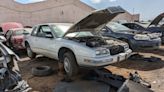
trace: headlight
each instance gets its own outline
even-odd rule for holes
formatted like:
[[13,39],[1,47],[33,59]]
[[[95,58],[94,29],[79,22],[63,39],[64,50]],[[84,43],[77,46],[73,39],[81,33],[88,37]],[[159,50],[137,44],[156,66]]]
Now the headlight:
[[107,54],[110,52],[109,49],[98,49],[100,50],[96,50],[95,54],[96,52],[96,55],[100,55]]
[[134,36],[134,39],[137,40],[150,40],[150,37],[146,35],[142,35],[138,34]]
[[162,33],[154,33],[152,34],[156,37],[161,37],[162,35]]
[[126,51],[129,49],[129,45],[128,44],[124,45],[125,52]]

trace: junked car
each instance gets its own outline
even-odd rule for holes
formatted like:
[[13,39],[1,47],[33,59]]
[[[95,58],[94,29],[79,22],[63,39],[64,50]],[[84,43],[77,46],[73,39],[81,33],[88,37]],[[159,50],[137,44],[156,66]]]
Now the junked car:
[[140,23],[126,23],[122,24],[130,28],[131,29],[143,31],[147,31],[153,33],[158,33],[159,35],[160,36],[161,36],[162,43],[164,43],[164,22],[161,21],[164,19],[164,13],[161,14],[154,19],[149,25],[145,26],[144,26]]
[[146,30],[147,31],[151,32],[155,33],[153,32],[158,33],[162,33],[161,40],[162,38],[162,43],[164,43],[164,21],[163,23],[164,17],[164,13],[161,14],[154,19],[151,23]]
[[27,92],[31,90],[31,89],[27,83],[27,82],[22,79],[18,65],[18,62],[16,62],[20,59],[19,58],[13,51],[3,44],[4,42],[5,41],[6,41],[5,37],[1,36],[0,37],[0,92]]
[[140,31],[145,31],[148,26],[148,23],[147,26],[145,26],[141,23],[133,22],[129,22],[131,23],[123,23],[123,25],[133,30]]
[[5,22],[7,23],[3,23],[0,25],[4,33],[5,34],[9,29],[18,28],[23,28],[23,25],[21,23],[13,22]]
[[23,46],[24,38],[25,35],[30,33],[32,30],[33,29],[27,28],[12,28],[14,29],[10,29],[6,32],[5,36],[7,40],[6,43],[6,45],[12,49],[17,50],[21,50],[26,48]]
[[151,24],[150,23],[140,22],[142,23],[138,22],[132,22],[130,23],[125,23],[121,24],[135,31],[145,32],[149,33],[153,33],[160,37],[162,36],[162,33],[160,32],[158,32],[154,31],[154,33],[152,29],[152,31],[148,31],[149,28],[147,27]]
[[105,26],[107,27],[104,27],[100,33],[102,35],[108,37],[113,37],[119,39],[128,43],[129,43],[130,48],[135,51],[137,51],[143,49],[151,49],[158,48],[161,44],[161,40],[159,36],[155,34],[151,33],[143,32],[132,30],[125,26],[121,24],[114,22],[110,22]]
[[58,60],[58,61],[63,63],[66,74],[70,77],[76,75],[78,72],[79,67],[92,67],[94,68],[106,66],[113,63],[122,61],[129,57],[130,56],[132,51],[129,47],[127,43],[122,42],[112,38],[104,38],[98,35],[97,34],[98,29],[102,27],[103,25],[109,21],[110,21],[119,14],[124,12],[124,10],[120,7],[111,7],[106,9],[95,11],[90,14],[80,21],[73,25],[72,24],[64,23],[49,23],[41,24],[34,26],[32,33],[26,38],[25,43],[27,49],[27,53],[30,58],[35,58],[36,54],[40,54],[45,56],[51,58]]

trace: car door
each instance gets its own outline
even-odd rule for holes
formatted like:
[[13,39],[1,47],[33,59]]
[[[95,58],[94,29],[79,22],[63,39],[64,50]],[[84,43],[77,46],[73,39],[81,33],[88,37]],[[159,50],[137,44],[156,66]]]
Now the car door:
[[41,25],[39,28],[38,32],[37,33],[37,40],[36,38],[37,42],[38,47],[37,45],[38,50],[38,54],[39,53],[50,58],[54,58],[54,53],[53,49],[50,48],[50,45],[51,47],[54,43],[55,37],[53,34],[51,29],[49,25]]
[[37,26],[36,25],[33,29],[30,37],[25,37],[25,39],[27,39],[29,43],[30,47],[31,48],[33,52],[38,53],[39,53],[38,44],[37,38],[38,40],[37,34],[39,27]]
[[5,35],[6,41],[6,45],[11,47],[12,45],[11,39],[12,35],[12,31],[10,30],[8,30]]

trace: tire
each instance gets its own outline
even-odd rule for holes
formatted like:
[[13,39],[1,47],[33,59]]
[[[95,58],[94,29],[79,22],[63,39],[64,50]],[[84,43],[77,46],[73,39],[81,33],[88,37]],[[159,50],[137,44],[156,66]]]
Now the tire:
[[74,57],[73,53],[69,52],[67,52],[64,54],[63,61],[64,65],[64,69],[68,77],[70,78],[78,74],[79,69],[77,68],[79,68],[76,61],[75,56]]
[[40,67],[36,67],[32,68],[32,72],[31,70],[32,74],[32,75],[42,77],[42,76],[46,76],[51,75],[53,70],[52,69],[51,67],[47,66],[38,66]]
[[34,53],[31,49],[29,44],[27,44],[26,47],[26,49],[28,57],[31,57],[29,58],[34,59],[36,57],[36,53]]

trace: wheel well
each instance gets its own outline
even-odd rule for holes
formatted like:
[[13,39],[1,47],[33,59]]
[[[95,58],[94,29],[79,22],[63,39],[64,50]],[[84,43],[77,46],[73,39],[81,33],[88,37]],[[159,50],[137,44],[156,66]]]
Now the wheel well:
[[29,46],[29,44],[26,40],[25,42],[25,46],[26,48],[28,44]]
[[71,49],[64,47],[60,48],[60,49],[58,53],[58,57],[60,61],[62,60],[64,53],[69,52],[71,52],[74,56],[75,60],[76,59],[75,55]]

